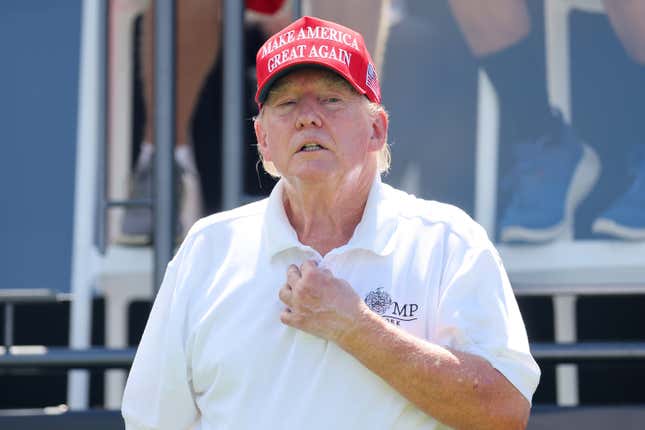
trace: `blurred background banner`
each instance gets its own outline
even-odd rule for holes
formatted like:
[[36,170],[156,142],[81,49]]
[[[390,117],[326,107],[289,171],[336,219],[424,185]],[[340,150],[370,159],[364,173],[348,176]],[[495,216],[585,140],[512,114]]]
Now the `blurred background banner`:
[[0,75],[0,127],[1,131],[0,182],[1,207],[0,214],[0,235],[2,242],[0,249],[0,265],[2,269],[0,288],[43,288],[69,292],[71,267],[76,149],[77,115],[82,0],[6,0],[0,6],[0,51],[3,57]]

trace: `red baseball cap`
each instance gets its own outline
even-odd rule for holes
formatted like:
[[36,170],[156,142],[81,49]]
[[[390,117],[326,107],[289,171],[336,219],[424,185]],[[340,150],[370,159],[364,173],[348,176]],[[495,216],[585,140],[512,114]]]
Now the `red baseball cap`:
[[259,106],[264,102],[273,83],[293,68],[305,65],[316,65],[332,70],[348,81],[359,93],[363,94],[372,102],[381,103],[381,93],[375,66],[360,33],[336,23],[305,15],[269,38],[258,51],[256,58],[256,70],[258,87],[255,99]]

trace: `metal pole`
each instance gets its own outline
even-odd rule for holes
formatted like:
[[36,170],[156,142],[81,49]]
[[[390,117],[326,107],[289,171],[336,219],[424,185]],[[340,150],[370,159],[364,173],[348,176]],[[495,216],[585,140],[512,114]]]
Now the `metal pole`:
[[516,296],[530,297],[531,296],[569,296],[573,295],[578,296],[613,296],[636,295],[645,295],[645,283],[621,283],[609,284],[605,283],[593,284],[586,283],[578,284],[561,283],[555,284],[536,284],[517,282],[513,282],[513,289]]
[[175,127],[175,0],[157,0],[155,4],[155,84],[154,88],[155,98],[155,112],[154,116],[155,132],[155,186],[153,190],[154,214],[154,264],[154,288],[155,294],[163,278],[166,266],[172,257],[175,233],[175,207],[173,159],[173,155],[176,132]]
[[293,19],[296,20],[302,16],[302,0],[292,0]]
[[107,93],[108,87],[107,80],[108,76],[107,72],[108,62],[107,58],[108,52],[108,33],[109,9],[106,1],[100,2],[100,35],[98,43],[99,45],[99,51],[97,55],[97,95],[98,99],[96,102],[98,111],[96,121],[96,142],[98,146],[97,173],[97,180],[96,207],[95,242],[100,253],[104,256],[107,246],[107,222],[106,203],[108,198],[107,193],[107,162],[108,158],[107,135]]
[[11,353],[0,354],[0,369],[33,368],[65,368],[69,369],[106,368],[129,368],[132,364],[135,354],[135,348],[116,349],[96,348],[90,348],[83,350],[77,350],[62,348],[51,348],[39,346],[21,347],[17,346],[12,348]]
[[244,64],[243,49],[244,45],[243,28],[243,2],[236,0],[224,0],[223,29],[223,108],[223,205],[225,209],[231,209],[239,203],[241,194],[242,170],[243,120],[243,89]]
[[558,363],[569,362],[594,361],[605,360],[640,360],[645,359],[645,342],[613,342],[592,342],[561,344],[557,343],[532,343],[530,347],[533,357],[538,360],[545,360]]
[[[56,347],[32,346],[13,346],[10,351],[0,352],[0,369],[33,368],[127,368],[131,366],[136,352],[135,348],[112,349],[108,348],[91,348],[80,350]],[[531,343],[531,354],[538,360],[558,363],[567,362],[588,362],[614,360],[629,360],[640,361],[645,359],[645,342],[587,342],[574,344],[540,343]]]
[[13,314],[14,308],[12,303],[5,303],[5,316],[4,321],[5,319],[4,336],[4,342],[7,352],[13,343]]

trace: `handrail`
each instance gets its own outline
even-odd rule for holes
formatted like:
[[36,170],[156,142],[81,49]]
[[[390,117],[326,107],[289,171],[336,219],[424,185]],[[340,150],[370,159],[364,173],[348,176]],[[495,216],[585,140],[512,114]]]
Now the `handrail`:
[[52,289],[41,289],[35,288],[33,289],[0,289],[0,303],[4,308],[4,344],[6,348],[11,347],[13,343],[14,321],[14,305],[20,303],[43,303],[71,301],[71,294],[67,293],[60,293]]
[[560,296],[565,295],[588,296],[603,295],[601,296],[641,295],[645,295],[645,283],[629,283],[613,284],[604,283],[592,284],[586,283],[582,284],[564,283],[544,284],[546,283],[531,283],[513,282],[513,289],[516,296]]
[[538,360],[544,360],[556,362],[563,362],[572,361],[576,362],[594,360],[633,359],[645,359],[645,342],[578,342],[569,344],[559,343],[531,343],[531,350],[533,357]]
[[[129,368],[132,364],[137,348],[114,349],[102,348],[93,348],[81,350],[58,347],[30,346],[12,346],[7,354],[6,348],[0,347],[0,369],[13,368]],[[633,359],[640,360],[645,359],[645,342],[584,342],[568,344],[544,343],[531,343],[531,350],[535,359],[556,362],[575,362],[599,360]]]
[[23,303],[31,303],[56,302],[67,301],[71,300],[71,293],[61,293],[57,290],[45,288],[38,288],[24,289],[20,288],[10,289],[0,288],[0,303],[10,303],[14,304]]
[[79,368],[83,369],[90,368],[129,368],[132,364],[136,352],[135,348],[118,349],[94,348],[80,350],[58,347],[30,346],[12,346],[7,353],[5,348],[0,347],[0,368],[64,368],[68,369]]

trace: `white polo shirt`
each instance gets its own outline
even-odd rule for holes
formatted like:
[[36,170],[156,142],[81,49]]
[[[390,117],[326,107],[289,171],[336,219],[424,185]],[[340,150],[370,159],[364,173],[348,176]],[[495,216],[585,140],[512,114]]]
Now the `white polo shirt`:
[[450,205],[418,199],[375,180],[373,184],[362,219],[349,242],[321,257],[315,250],[300,243],[285,214],[281,198],[283,187],[280,181],[268,199],[201,219],[193,228],[168,267],[129,375],[122,408],[127,429],[299,429],[439,429],[440,424],[410,403],[384,381],[335,344],[280,323],[279,316],[284,307],[277,295],[285,281],[287,267],[313,258],[337,277],[347,280],[371,308],[389,322],[427,341],[476,354],[488,360],[530,401],[539,380],[540,370],[531,356],[524,325],[502,263],[484,230],[462,211]]

